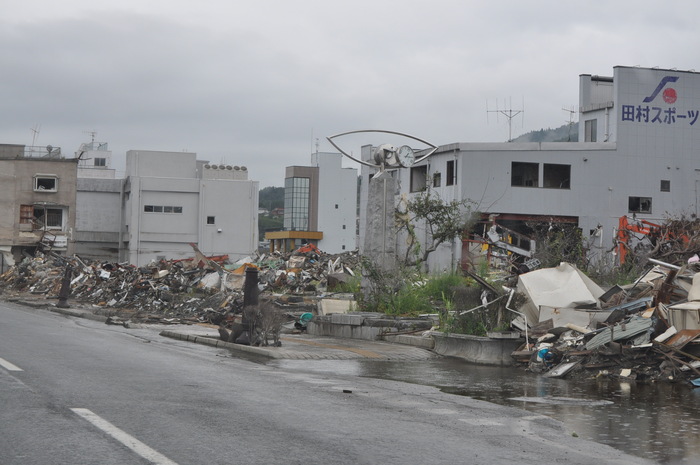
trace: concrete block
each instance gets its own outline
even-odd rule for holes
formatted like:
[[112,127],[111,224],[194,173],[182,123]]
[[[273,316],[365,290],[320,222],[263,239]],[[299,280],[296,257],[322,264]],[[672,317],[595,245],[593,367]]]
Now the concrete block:
[[519,347],[523,343],[523,339],[495,339],[486,337],[445,333],[431,331],[430,334],[435,341],[434,351],[441,355],[459,357],[476,364],[495,365],[505,366],[514,364],[514,360],[510,354]]
[[356,303],[354,300],[346,299],[340,299],[322,298],[319,303],[319,310],[322,315],[335,314],[343,314],[355,311],[356,307]]
[[365,317],[359,314],[331,314],[331,323],[339,325],[347,325],[360,326],[364,323]]

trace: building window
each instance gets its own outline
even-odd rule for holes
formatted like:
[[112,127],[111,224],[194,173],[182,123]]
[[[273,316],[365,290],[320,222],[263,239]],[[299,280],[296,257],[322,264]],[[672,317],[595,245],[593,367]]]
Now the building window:
[[427,166],[420,166],[416,167],[412,167],[410,173],[410,192],[417,192],[425,190],[427,186]]
[[570,181],[571,167],[570,165],[556,164],[543,164],[543,187],[549,188],[570,189]]
[[346,225],[342,225],[342,229],[345,230],[346,229]]
[[670,180],[661,180],[660,183],[660,191],[663,192],[670,192]]
[[207,216],[207,220],[206,221],[208,225],[214,225],[215,223],[215,216]]
[[339,207],[339,205],[337,204],[335,204],[335,209],[338,209]]
[[285,230],[306,231],[309,229],[310,188],[310,178],[297,177],[285,178],[285,192],[284,221],[283,226]]
[[33,221],[36,229],[63,229],[63,223],[64,213],[62,208],[48,208],[41,206],[35,206],[33,209]]
[[441,173],[437,172],[433,174],[433,187],[440,187],[441,185]]
[[592,119],[594,120],[589,120],[585,121],[585,133],[584,138],[585,136],[584,142],[597,142],[597,119]]
[[144,212],[151,213],[168,213],[181,214],[184,209],[180,206],[170,206],[148,205],[144,205]]
[[34,191],[49,192],[57,192],[57,184],[58,180],[57,176],[50,176],[36,175],[34,178]]
[[455,171],[455,167],[456,161],[454,160],[449,160],[451,161],[447,161],[446,168],[446,180],[445,185],[447,186],[451,186],[455,184],[456,182],[455,175],[456,175]]
[[516,162],[512,162],[511,173],[511,186],[530,187],[539,187],[539,163]]
[[94,158],[94,166],[99,167],[105,167],[106,165],[106,158]]
[[652,198],[648,197],[629,197],[628,204],[630,213],[652,213]]

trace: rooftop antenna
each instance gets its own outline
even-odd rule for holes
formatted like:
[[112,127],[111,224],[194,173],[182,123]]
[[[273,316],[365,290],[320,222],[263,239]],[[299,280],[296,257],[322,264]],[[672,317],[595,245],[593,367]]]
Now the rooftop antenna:
[[40,124],[36,123],[32,128],[29,129],[33,132],[32,146],[35,146],[36,140],[40,131]]
[[[508,138],[508,142],[512,142],[512,119],[519,115],[524,114],[524,100],[523,103],[523,109],[519,110],[513,110],[512,107],[512,98],[509,105],[511,108],[500,110],[498,108],[498,101],[496,101],[496,110],[488,110],[488,99],[487,102],[487,123],[488,121],[488,113],[496,113],[498,119],[498,113],[506,117],[508,121],[509,133]],[[505,101],[504,104],[505,107]]]
[[91,143],[94,143],[96,134],[97,134],[97,131],[93,130],[91,131],[82,131],[85,133],[90,135],[91,137]]
[[567,141],[571,143],[571,132],[574,122],[574,116],[577,112],[574,106],[570,107],[572,108],[562,108],[563,111],[569,112],[569,121],[567,121],[568,125],[568,136]]
[[315,141],[315,147],[316,153],[318,156],[319,148],[319,138],[316,138]]

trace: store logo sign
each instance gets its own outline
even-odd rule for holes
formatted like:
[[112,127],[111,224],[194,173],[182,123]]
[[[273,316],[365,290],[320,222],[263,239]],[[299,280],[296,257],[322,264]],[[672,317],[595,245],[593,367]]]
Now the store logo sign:
[[[653,101],[667,84],[676,82],[679,78],[676,76],[664,76],[661,80],[651,95],[647,97],[642,101],[645,103],[649,103]],[[677,91],[673,88],[669,87],[664,90],[662,96],[665,103],[671,104],[675,103],[677,99]]]

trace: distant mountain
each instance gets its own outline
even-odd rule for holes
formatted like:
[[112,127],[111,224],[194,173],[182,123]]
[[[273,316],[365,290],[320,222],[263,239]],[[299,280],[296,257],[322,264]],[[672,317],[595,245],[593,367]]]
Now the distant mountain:
[[513,142],[578,142],[578,123],[574,123],[571,125],[567,124],[555,129],[548,128],[529,132],[513,139]]

